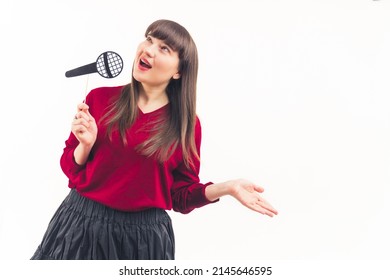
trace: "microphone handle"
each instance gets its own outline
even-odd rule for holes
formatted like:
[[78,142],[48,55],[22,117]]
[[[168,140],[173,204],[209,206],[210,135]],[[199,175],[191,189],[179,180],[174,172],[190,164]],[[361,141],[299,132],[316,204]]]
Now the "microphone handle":
[[88,74],[97,72],[96,62],[86,65],[67,71],[65,74],[66,77],[73,77]]

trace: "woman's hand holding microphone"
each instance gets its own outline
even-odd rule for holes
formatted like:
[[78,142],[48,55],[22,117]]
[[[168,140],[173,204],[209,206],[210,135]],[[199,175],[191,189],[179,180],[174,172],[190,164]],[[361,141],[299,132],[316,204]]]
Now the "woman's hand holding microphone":
[[82,165],[87,161],[90,152],[96,140],[98,131],[97,126],[95,120],[88,110],[89,106],[84,103],[82,103],[77,106],[78,110],[72,123],[72,132],[78,140],[80,144],[76,148],[74,152],[74,157],[77,164]]

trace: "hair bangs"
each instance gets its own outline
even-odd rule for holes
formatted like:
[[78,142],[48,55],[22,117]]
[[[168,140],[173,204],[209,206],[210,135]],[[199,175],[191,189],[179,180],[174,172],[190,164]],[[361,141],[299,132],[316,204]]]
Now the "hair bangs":
[[163,41],[166,44],[175,51],[179,52],[179,58],[183,58],[183,53],[190,40],[190,35],[186,29],[177,23],[172,21],[166,20],[157,20],[148,27],[145,33],[145,37],[149,35]]

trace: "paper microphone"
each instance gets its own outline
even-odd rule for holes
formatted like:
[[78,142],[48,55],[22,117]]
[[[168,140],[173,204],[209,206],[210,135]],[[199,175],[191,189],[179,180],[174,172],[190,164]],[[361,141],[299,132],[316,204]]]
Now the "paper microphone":
[[108,51],[103,53],[97,58],[96,62],[91,63],[68,71],[65,74],[66,77],[73,77],[98,72],[102,77],[107,78],[113,78],[119,75],[123,68],[123,61],[119,54],[111,51]]

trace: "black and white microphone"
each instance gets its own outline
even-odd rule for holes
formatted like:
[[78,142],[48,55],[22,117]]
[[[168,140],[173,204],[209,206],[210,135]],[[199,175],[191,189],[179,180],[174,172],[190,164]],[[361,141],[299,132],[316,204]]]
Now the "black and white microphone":
[[66,77],[73,77],[93,73],[99,73],[101,77],[108,78],[114,78],[119,75],[122,71],[123,67],[123,61],[120,55],[112,51],[108,51],[103,53],[97,58],[96,62],[91,63],[68,71],[65,74]]

